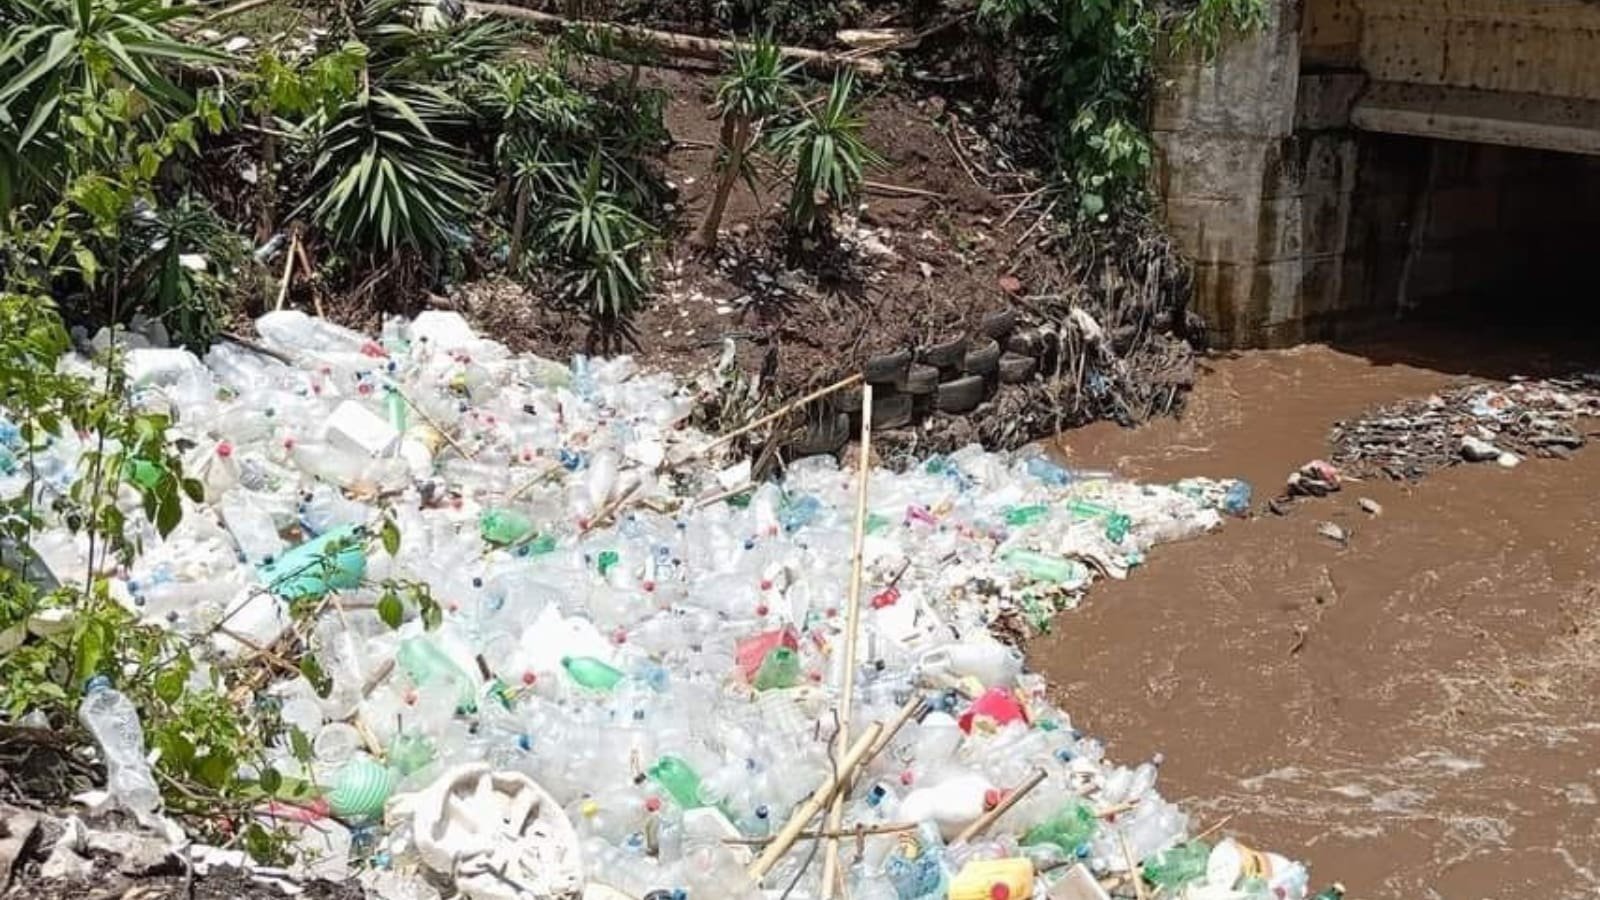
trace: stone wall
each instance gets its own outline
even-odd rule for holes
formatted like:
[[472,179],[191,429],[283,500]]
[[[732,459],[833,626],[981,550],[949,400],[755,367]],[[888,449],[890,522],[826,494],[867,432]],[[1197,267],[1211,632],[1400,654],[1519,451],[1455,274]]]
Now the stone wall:
[[[1346,334],[1410,311],[1436,308],[1441,298],[1492,294],[1535,283],[1560,291],[1593,283],[1571,264],[1598,219],[1597,157],[1524,149],[1543,146],[1585,152],[1600,134],[1600,33],[1600,5],[1577,0],[1274,0],[1266,31],[1230,44],[1213,62],[1174,62],[1160,79],[1154,113],[1158,190],[1173,237],[1195,264],[1196,305],[1222,346],[1282,345]],[[1508,148],[1449,140],[1454,137],[1513,144]]]

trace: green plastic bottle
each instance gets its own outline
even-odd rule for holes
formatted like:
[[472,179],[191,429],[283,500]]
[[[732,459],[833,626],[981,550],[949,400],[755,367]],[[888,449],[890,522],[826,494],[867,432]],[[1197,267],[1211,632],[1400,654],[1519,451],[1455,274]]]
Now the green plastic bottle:
[[434,749],[430,740],[424,735],[417,733],[399,733],[392,740],[387,753],[388,763],[403,777],[420,770],[430,764],[434,757]]
[[532,519],[518,511],[507,508],[490,508],[484,510],[479,517],[480,534],[485,542],[499,546],[504,546],[519,543],[532,535],[535,529],[535,524]]
[[670,755],[663,755],[648,770],[647,774],[654,781],[684,810],[708,806],[701,798],[701,780],[697,773],[681,758]]
[[409,412],[407,404],[400,391],[391,386],[386,389],[384,400],[385,411],[389,419],[389,423],[394,430],[402,434],[406,431],[408,426]]
[[1054,845],[1063,853],[1069,855],[1075,854],[1079,847],[1091,841],[1099,828],[1099,820],[1091,806],[1080,800],[1070,800],[1051,818],[1028,830],[1021,839],[1022,846]]
[[586,656],[584,657],[562,657],[561,662],[562,667],[572,679],[582,687],[602,691],[610,691],[623,679],[624,673],[601,660]]
[[1070,583],[1083,580],[1088,574],[1087,567],[1078,561],[1039,553],[1034,551],[1012,548],[1001,553],[1001,559],[1016,569],[1036,580],[1057,583]]
[[1313,896],[1310,900],[1343,900],[1346,894],[1346,889],[1344,885],[1336,882]]
[[801,674],[799,656],[792,648],[779,645],[768,651],[756,673],[753,683],[756,689],[763,690],[792,687],[799,682]]
[[1044,504],[1029,504],[1021,506],[1012,506],[1005,509],[1003,513],[1004,520],[1008,525],[1017,526],[1029,525],[1049,516],[1049,507]]
[[553,535],[544,534],[535,537],[520,546],[516,549],[523,555],[528,556],[536,556],[543,555],[553,552],[557,547],[557,541]]
[[420,688],[442,685],[454,690],[456,694],[458,712],[467,713],[475,712],[477,708],[477,694],[475,682],[444,651],[425,637],[413,637],[402,641],[396,654],[396,661],[412,682]]
[[1084,500],[1075,499],[1067,501],[1067,507],[1070,513],[1078,518],[1103,521],[1107,539],[1114,543],[1120,543],[1126,536],[1132,525],[1131,517],[1110,507]]
[[597,559],[597,566],[599,573],[603,576],[607,575],[611,569],[617,565],[620,560],[619,554],[613,550],[604,550],[599,553]]
[[1165,849],[1144,863],[1143,872],[1145,879],[1154,884],[1165,888],[1175,896],[1177,889],[1204,876],[1211,847],[1201,841],[1191,841]]
[[281,598],[289,601],[320,597],[332,590],[349,590],[359,587],[366,571],[366,551],[362,539],[365,532],[358,526],[343,526],[331,530],[282,554],[272,562],[258,567],[259,577],[269,590]]

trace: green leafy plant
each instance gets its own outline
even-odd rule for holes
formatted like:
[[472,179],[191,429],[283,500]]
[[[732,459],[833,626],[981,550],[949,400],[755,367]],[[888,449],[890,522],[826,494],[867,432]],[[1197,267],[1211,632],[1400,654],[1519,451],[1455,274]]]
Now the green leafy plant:
[[645,245],[652,232],[648,224],[624,205],[616,194],[602,186],[600,160],[596,157],[591,160],[584,176],[569,183],[547,228],[555,248],[568,265],[567,289],[571,297],[585,301],[594,315],[602,319],[613,319],[631,312],[641,301],[646,289],[642,267]]
[[865,142],[862,136],[867,123],[856,98],[854,76],[847,72],[836,75],[824,102],[815,106],[797,121],[777,131],[772,138],[775,149],[793,168],[794,178],[788,212],[790,225],[801,232],[813,232],[829,222],[834,211],[853,202],[860,192],[867,168],[883,166],[883,158]]
[[1247,33],[1265,23],[1265,0],[1198,0],[1181,12],[1172,12],[1157,0],[979,0],[977,20],[996,56],[1009,62],[1022,80],[1022,102],[1045,125],[1047,146],[1060,181],[1081,219],[1104,220],[1112,207],[1142,208],[1146,200],[1146,181],[1152,157],[1147,118],[1148,101],[1156,54],[1165,34],[1173,48],[1193,48],[1208,58],[1229,35]]
[[1202,60],[1209,60],[1215,56],[1224,42],[1230,37],[1258,31],[1267,25],[1269,11],[1265,0],[1198,0],[1192,7],[1176,14],[1168,25],[1172,50],[1178,52],[1197,50]]
[[399,249],[417,251],[435,261],[466,240],[462,227],[476,210],[484,185],[473,155],[464,151],[472,112],[455,91],[467,75],[508,50],[511,32],[503,25],[486,19],[431,28],[420,25],[415,0],[367,0],[326,37],[322,51],[292,66],[280,57],[265,65],[264,106],[289,121],[291,130],[310,150],[302,200],[291,215],[308,212],[337,248],[352,251],[370,263]]
[[66,127],[71,116],[82,115],[67,98],[74,91],[94,98],[114,90],[130,97],[125,116],[131,126],[152,135],[194,106],[195,98],[173,75],[174,71],[191,70],[228,61],[226,55],[183,42],[169,35],[165,27],[189,11],[154,0],[3,0],[0,4],[0,21],[7,33],[0,47],[0,214],[18,205],[50,200],[55,188],[68,178],[67,158],[81,126]]
[[728,60],[729,71],[718,81],[713,109],[721,120],[718,153],[714,162],[714,193],[698,234],[698,244],[708,249],[715,246],[719,227],[734,185],[741,176],[751,180],[747,157],[761,123],[780,110],[785,100],[793,97],[788,83],[799,64],[785,65],[779,48],[769,34],[758,38],[749,44],[735,44]]
[[453,225],[469,218],[482,186],[471,165],[442,135],[465,122],[465,109],[442,90],[424,85],[365,90],[330,115],[317,114],[308,126],[316,135],[317,155],[308,175],[308,204],[314,219],[336,243],[372,255],[405,247],[437,256],[451,244]]

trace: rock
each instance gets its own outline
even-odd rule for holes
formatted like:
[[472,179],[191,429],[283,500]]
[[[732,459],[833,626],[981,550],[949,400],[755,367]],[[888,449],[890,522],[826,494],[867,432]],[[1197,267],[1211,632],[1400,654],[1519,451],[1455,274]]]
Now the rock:
[[37,814],[5,805],[0,805],[0,830],[4,831],[0,838],[0,890],[4,890],[9,884],[16,861],[38,830],[40,818]]
[[1521,457],[1514,453],[1508,451],[1500,453],[1496,459],[1497,464],[1504,468],[1513,468],[1521,462]]
[[1358,498],[1358,506],[1365,512],[1374,516],[1380,516],[1383,511],[1383,507],[1378,502],[1365,497]]
[[84,844],[88,850],[111,854],[118,858],[118,869],[126,875],[141,875],[163,866],[173,856],[173,847],[162,837],[134,832],[112,831],[88,831]]
[[49,856],[41,866],[40,877],[46,881],[61,880],[86,880],[93,874],[94,866],[92,861],[79,855],[67,840],[62,840],[57,842]]
[[1324,521],[1317,524],[1317,534],[1342,544],[1347,544],[1349,539],[1349,532],[1343,527],[1331,522]]
[[1468,435],[1462,438],[1460,444],[1460,452],[1463,458],[1471,462],[1481,462],[1498,459],[1502,452],[1493,444],[1480,438]]

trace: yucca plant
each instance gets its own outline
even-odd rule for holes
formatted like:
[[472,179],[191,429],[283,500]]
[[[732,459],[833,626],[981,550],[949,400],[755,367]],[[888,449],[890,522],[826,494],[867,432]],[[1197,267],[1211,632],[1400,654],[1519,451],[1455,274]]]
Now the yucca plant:
[[332,94],[322,102],[300,103],[311,110],[294,130],[311,148],[312,164],[305,180],[306,192],[295,212],[308,211],[338,247],[371,257],[401,249],[417,250],[435,261],[459,240],[485,186],[469,144],[470,109],[457,96],[465,75],[500,57],[509,48],[512,32],[501,24],[484,20],[425,28],[418,25],[418,0],[369,0],[356,8],[345,27],[327,38],[334,48],[317,58],[354,56],[364,63],[356,91],[344,96],[345,78],[319,76],[317,59],[303,65],[305,82],[321,85]]
[[307,180],[309,194],[304,206],[310,206],[313,218],[338,244],[371,254],[408,248],[437,256],[449,247],[452,232],[471,215],[482,184],[460,149],[440,138],[440,132],[462,124],[465,113],[457,102],[441,91],[423,84],[390,89],[373,86],[330,114],[318,114],[309,126],[318,135],[316,156]]
[[721,130],[714,172],[715,191],[698,234],[698,241],[705,249],[714,247],[729,197],[736,182],[742,175],[749,179],[747,155],[761,123],[780,110],[782,104],[792,96],[787,83],[799,64],[784,65],[780,49],[769,34],[749,44],[735,44],[729,58],[729,71],[718,82],[713,109],[721,118]]
[[584,176],[572,182],[559,210],[547,227],[547,233],[569,267],[568,290],[572,297],[586,301],[597,318],[612,321],[636,309],[647,290],[642,266],[644,248],[652,232],[649,225],[602,185],[600,159],[592,156]]
[[806,112],[800,119],[778,131],[772,139],[777,152],[793,166],[794,178],[788,213],[790,225],[799,232],[809,233],[830,221],[833,211],[854,201],[864,182],[866,169],[884,165],[882,157],[862,139],[866,121],[854,96],[855,84],[852,73],[841,73],[835,77],[825,102]]
[[227,55],[185,43],[169,34],[167,27],[176,19],[190,14],[188,8],[153,0],[0,0],[0,140],[0,213],[59,189],[65,181],[66,97],[73,92],[99,97],[112,90],[128,92],[134,97],[132,123],[151,135],[194,106],[194,97],[174,80],[174,71],[227,61]]

